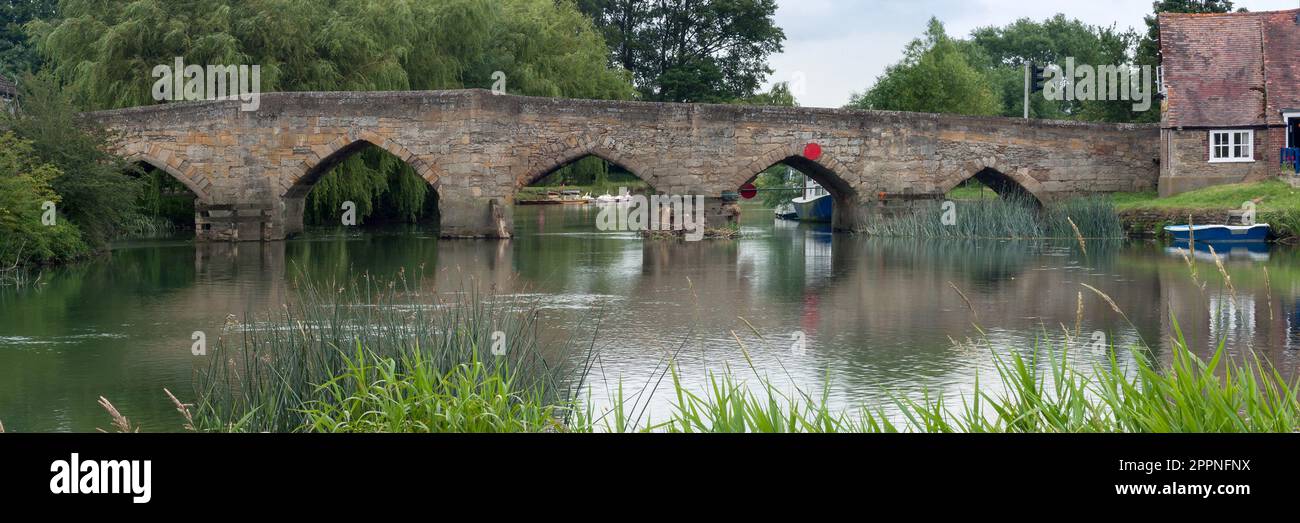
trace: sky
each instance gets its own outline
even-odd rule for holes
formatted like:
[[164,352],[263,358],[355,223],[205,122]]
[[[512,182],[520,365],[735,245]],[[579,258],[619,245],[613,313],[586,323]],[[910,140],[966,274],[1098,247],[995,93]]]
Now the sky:
[[[1042,20],[1059,13],[1091,25],[1116,26],[1122,30],[1132,27],[1143,33],[1146,27],[1143,19],[1152,9],[1152,0],[778,0],[777,24],[784,29],[787,39],[782,53],[772,56],[769,61],[774,72],[768,83],[790,81],[800,105],[808,107],[840,107],[848,102],[852,93],[866,91],[887,66],[901,60],[903,46],[923,32],[929,17],[936,16],[944,23],[949,36],[966,37],[974,28],[1005,25],[1019,18]],[[1236,0],[1233,7],[1257,11],[1300,8],[1300,0]]]

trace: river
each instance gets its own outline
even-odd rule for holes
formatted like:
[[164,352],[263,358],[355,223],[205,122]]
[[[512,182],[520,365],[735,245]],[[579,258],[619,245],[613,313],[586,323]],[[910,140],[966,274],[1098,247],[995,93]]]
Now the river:
[[[887,402],[891,394],[960,393],[991,382],[995,353],[1059,350],[1066,329],[1088,341],[1070,352],[1081,361],[1101,361],[1113,343],[1123,359],[1131,358],[1129,348],[1142,341],[1167,357],[1174,317],[1194,350],[1205,356],[1223,338],[1237,355],[1255,349],[1292,378],[1300,364],[1300,250],[1282,247],[1251,253],[1235,251],[1225,256],[1231,287],[1204,253],[1191,263],[1154,241],[1089,243],[1087,255],[1073,242],[901,240],[830,233],[824,226],[773,221],[770,212],[748,207],[742,218],[742,238],[732,241],[643,241],[634,234],[597,232],[593,207],[517,206],[517,237],[509,241],[442,240],[415,226],[372,230],[318,230],[288,242],[197,245],[185,239],[123,242],[104,258],[43,272],[39,286],[0,289],[0,421],[8,431],[92,431],[111,423],[96,401],[103,395],[144,431],[180,431],[181,421],[162,389],[166,387],[188,400],[198,358],[190,354],[193,331],[220,332],[228,318],[277,310],[292,297],[291,275],[340,280],[364,272],[383,277],[402,271],[435,279],[434,292],[453,292],[467,281],[541,304],[544,323],[556,333],[587,331],[599,324],[599,365],[591,396],[600,405],[618,381],[637,391],[662,367],[665,353],[675,354],[688,387],[704,391],[708,372],[730,367],[753,376],[740,345],[747,350],[755,370],[781,384],[827,395],[839,408]],[[651,415],[673,399],[662,392],[650,397]],[[1110,296],[1122,313],[1081,284],[1089,284]],[[1076,326],[1080,292],[1083,297],[1082,323]]]

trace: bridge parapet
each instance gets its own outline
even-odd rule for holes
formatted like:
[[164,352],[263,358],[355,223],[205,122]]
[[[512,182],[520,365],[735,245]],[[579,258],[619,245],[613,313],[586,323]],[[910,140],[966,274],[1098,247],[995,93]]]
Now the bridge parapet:
[[[513,231],[511,203],[517,190],[584,156],[595,155],[623,166],[661,193],[718,197],[737,188],[774,164],[785,162],[815,178],[836,197],[836,228],[854,230],[873,215],[879,194],[933,194],[945,192],[968,178],[979,176],[1028,193],[1043,201],[1089,193],[1154,189],[1158,178],[1158,127],[853,110],[559,99],[497,95],[481,90],[421,92],[265,93],[258,112],[240,112],[238,100],[182,103],[90,113],[92,117],[118,133],[118,152],[166,171],[188,186],[206,206],[257,206],[268,223],[241,231],[238,240],[279,239],[301,230],[304,199],[320,176],[366,144],[378,146],[411,165],[438,193],[442,235],[454,237],[509,237]],[[818,143],[821,155],[806,158],[805,146]]]

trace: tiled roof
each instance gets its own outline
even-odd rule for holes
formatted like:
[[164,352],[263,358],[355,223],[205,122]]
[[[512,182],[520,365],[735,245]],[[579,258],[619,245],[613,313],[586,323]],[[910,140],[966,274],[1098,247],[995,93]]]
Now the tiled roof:
[[1300,26],[1296,21],[1298,10],[1249,13],[1198,14],[1163,13],[1159,15],[1161,54],[1169,104],[1164,120],[1165,127],[1230,126],[1282,124],[1280,110],[1300,106]]
[[0,97],[6,97],[11,98],[15,96],[17,91],[16,86],[2,75],[0,75]]

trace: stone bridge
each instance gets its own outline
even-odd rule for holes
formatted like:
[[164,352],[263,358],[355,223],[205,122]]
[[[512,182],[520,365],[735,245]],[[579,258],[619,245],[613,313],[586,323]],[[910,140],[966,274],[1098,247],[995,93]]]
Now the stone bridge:
[[719,217],[725,197],[775,163],[785,163],[813,177],[835,197],[835,228],[853,231],[890,203],[942,194],[974,176],[1000,192],[1023,191],[1044,202],[1068,196],[1113,191],[1155,190],[1158,177],[1159,132],[1157,126],[1087,123],[873,111],[558,99],[499,95],[480,90],[424,92],[264,93],[259,111],[240,112],[238,100],[166,104],[92,113],[88,115],[115,132],[117,153],[168,172],[197,195],[198,239],[275,240],[302,231],[305,197],[323,174],[368,143],[383,148],[406,162],[437,191],[442,234],[447,237],[509,237],[513,231],[511,203],[517,190],[582,157],[595,155],[629,170],[661,194],[705,195],[713,217]]

